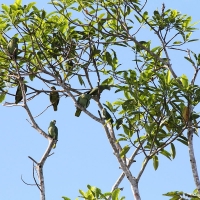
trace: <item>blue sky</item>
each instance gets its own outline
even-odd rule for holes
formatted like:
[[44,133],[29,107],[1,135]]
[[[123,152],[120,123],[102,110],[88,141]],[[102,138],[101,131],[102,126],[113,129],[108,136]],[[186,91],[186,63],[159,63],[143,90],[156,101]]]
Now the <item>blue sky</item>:
[[[79,194],[78,190],[81,189],[85,191],[87,184],[101,188],[103,192],[110,191],[113,185],[121,173],[121,171],[101,125],[95,122],[84,113],[78,118],[74,117],[75,108],[73,102],[68,98],[62,98],[59,105],[57,112],[54,112],[52,106],[42,115],[37,118],[37,123],[45,132],[48,129],[49,123],[52,119],[56,119],[59,132],[59,140],[53,155],[46,161],[44,168],[46,195],[47,200],[61,199],[62,196],[67,196],[74,200]],[[39,192],[37,188],[33,186],[27,186],[21,180],[21,174],[27,183],[34,183],[32,177],[32,163],[28,156],[30,156],[39,161],[49,142],[32,128],[26,120],[28,117],[25,111],[20,106],[12,107],[5,107],[0,105],[0,120],[1,124],[0,139],[0,158],[1,162],[0,173],[0,198],[5,200],[14,199],[18,200],[25,199],[34,200],[39,198]],[[142,199],[168,199],[161,195],[169,191],[178,190],[190,193],[195,188],[191,171],[187,147],[177,143],[177,157],[172,161],[159,156],[160,161],[159,168],[155,171],[151,162],[146,169],[139,183],[139,188]],[[171,8],[176,9],[183,14],[191,15],[194,22],[200,20],[198,0],[183,0],[179,1],[165,0],[166,9]],[[187,74],[191,79],[193,70],[189,63],[182,57],[187,55],[183,53],[172,54],[172,65],[178,75]],[[49,105],[49,100],[47,95],[41,95],[28,103],[35,117],[38,114]],[[128,199],[133,199],[128,181],[124,179],[120,186],[125,189],[120,193]],[[154,0],[147,4],[146,10],[154,10],[161,8],[163,1]],[[200,149],[200,142],[198,137],[194,136],[195,151],[198,166],[200,166],[200,157],[198,156]],[[131,167],[133,175],[137,175],[138,170],[141,168],[142,161],[139,157],[136,162]],[[102,92],[102,103],[107,100],[111,102],[116,99],[108,91]],[[51,6],[47,5],[48,1],[35,1],[37,7],[42,8],[48,11],[52,10]],[[121,53],[118,61],[124,65],[129,65],[128,61],[130,54]],[[200,53],[199,46],[199,42],[188,44],[187,47],[197,53]],[[97,111],[95,103],[91,102],[89,109],[97,116]],[[199,38],[200,34],[199,29],[193,34],[193,38]],[[145,26],[141,38],[148,40],[148,35],[145,34]],[[6,101],[14,102],[13,97],[7,97]],[[8,0],[0,3],[11,4],[14,1]],[[23,0],[23,5],[32,2]],[[122,133],[122,129],[117,133]],[[200,27],[199,23],[196,27]]]

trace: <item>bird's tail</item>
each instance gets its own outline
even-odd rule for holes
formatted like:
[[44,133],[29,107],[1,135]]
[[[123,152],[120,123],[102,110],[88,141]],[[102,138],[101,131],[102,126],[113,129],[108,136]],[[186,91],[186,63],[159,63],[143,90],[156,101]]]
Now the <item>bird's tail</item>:
[[81,110],[78,108],[77,107],[75,114],[76,117],[79,117],[81,113]]
[[57,111],[57,105],[53,105],[54,111]]

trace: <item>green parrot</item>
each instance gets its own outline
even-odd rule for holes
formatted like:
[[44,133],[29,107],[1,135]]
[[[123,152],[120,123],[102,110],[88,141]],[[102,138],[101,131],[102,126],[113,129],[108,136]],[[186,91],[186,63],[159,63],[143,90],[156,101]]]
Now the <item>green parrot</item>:
[[98,95],[98,92],[101,94],[103,90],[108,89],[106,90],[110,90],[110,86],[106,85],[101,85],[98,87],[96,87],[91,90],[90,90],[89,94],[91,95],[95,95],[93,96]]
[[111,116],[108,112],[106,108],[103,108],[102,111],[102,116],[104,120],[109,120],[109,121],[111,124],[112,125],[114,121],[113,120]]
[[62,49],[62,45],[63,47],[64,42],[60,33],[58,31],[57,33],[53,33],[53,38],[51,39],[53,39],[51,43],[51,45],[53,52],[53,58],[57,59],[57,56],[61,55]]
[[[82,107],[87,108],[88,107],[90,103],[91,95],[87,94],[81,94],[78,98],[77,103],[78,101],[78,105],[79,103]],[[76,109],[75,116],[78,117],[79,117],[82,111],[82,110],[77,107]]]
[[[23,97],[22,93],[21,88],[19,83],[18,85],[15,97],[15,104],[18,104],[23,98]],[[27,92],[27,88],[26,84],[23,84],[25,93]],[[24,77],[21,77],[21,81],[24,81]]]
[[54,125],[56,124],[56,120],[52,120],[50,123],[49,127],[48,128],[48,132],[49,136],[55,140],[56,140],[56,142],[53,147],[54,148],[56,148],[56,144],[58,139],[58,128]]
[[8,44],[7,47],[8,52],[11,59],[16,60],[17,59],[18,47],[18,43],[19,39],[15,37],[13,37]]
[[56,110],[57,112],[57,107],[59,103],[59,93],[55,91],[56,89],[53,85],[51,88],[52,91],[50,93],[50,101],[52,104],[55,112]]

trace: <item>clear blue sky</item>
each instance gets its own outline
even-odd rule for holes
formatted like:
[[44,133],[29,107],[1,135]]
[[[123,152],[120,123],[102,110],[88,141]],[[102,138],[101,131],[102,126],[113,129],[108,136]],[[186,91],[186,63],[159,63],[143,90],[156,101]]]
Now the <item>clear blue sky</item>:
[[[121,173],[121,171],[114,155],[101,125],[95,122],[83,113],[79,118],[74,117],[75,108],[73,102],[68,98],[62,98],[59,105],[57,113],[50,107],[44,114],[37,118],[37,123],[43,130],[47,131],[49,123],[52,119],[56,119],[59,132],[59,140],[53,155],[47,161],[44,167],[44,172],[46,192],[46,200],[52,200],[61,199],[61,196],[67,196],[74,200],[79,194],[78,189],[86,190],[86,185],[89,184],[101,188],[103,192],[110,191],[114,183]],[[8,200],[12,199],[19,200],[25,199],[32,200],[40,199],[37,187],[25,185],[21,180],[21,174],[27,183],[34,183],[32,176],[32,163],[28,156],[30,156],[39,161],[49,142],[34,130],[26,120],[28,117],[25,111],[20,107],[4,107],[0,105],[0,124],[1,122],[0,141],[0,199]],[[161,194],[174,190],[181,190],[190,193],[195,188],[191,171],[187,147],[177,143],[177,156],[173,161],[160,157],[160,164],[158,170],[154,171],[152,163],[150,162],[143,175],[139,183],[139,188],[141,196],[143,200],[158,199],[168,199]],[[171,8],[176,9],[183,14],[191,15],[194,22],[200,20],[199,9],[199,0],[183,0],[179,1],[165,0],[166,9]],[[192,73],[192,68],[186,60],[180,57],[187,56],[180,52],[180,56],[172,55],[172,63],[178,75],[187,74],[191,79]],[[35,116],[45,109],[49,104],[48,96],[41,96],[28,103]],[[125,178],[120,187],[125,187],[121,193],[127,200],[133,199],[129,184]],[[151,9],[151,11],[161,8],[163,1],[157,0],[149,1],[145,10]],[[194,135],[195,150],[198,167],[200,164],[200,159],[199,155],[200,147],[200,141],[198,137]],[[49,1],[36,1],[38,7],[51,12],[51,6],[47,4]],[[124,66],[130,64],[125,60],[131,60],[126,53],[121,52],[119,60]],[[132,166],[132,174],[136,175],[142,164],[140,158]],[[102,93],[102,101],[114,101],[114,97],[110,96],[110,92],[106,91]],[[197,53],[200,53],[199,42],[188,44],[190,49]],[[93,102],[89,108],[93,113],[97,115],[96,106]],[[140,37],[147,41],[149,39],[144,30]],[[198,29],[193,37],[199,39],[200,33]],[[7,0],[0,3],[11,4],[15,1]],[[6,101],[14,102],[13,97],[7,97]],[[32,1],[24,0],[23,5]],[[32,84],[30,79],[28,84]],[[117,133],[122,133],[122,129]],[[196,28],[200,27],[199,23]]]

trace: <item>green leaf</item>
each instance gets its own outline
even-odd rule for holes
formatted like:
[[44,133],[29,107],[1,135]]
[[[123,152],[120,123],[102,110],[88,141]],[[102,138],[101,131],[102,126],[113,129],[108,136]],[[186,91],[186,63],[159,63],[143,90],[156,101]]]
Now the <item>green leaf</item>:
[[130,128],[126,126],[128,125],[122,124],[123,129],[125,133],[125,134],[129,136],[130,129],[128,129]]
[[85,194],[83,190],[79,190],[79,192],[84,198],[86,194]]
[[120,118],[116,120],[116,129],[118,130],[121,126],[123,122],[123,118]]
[[63,196],[61,197],[65,200],[72,200],[70,198]]
[[177,140],[187,146],[188,146],[188,142],[184,140],[180,139],[177,139]]
[[85,86],[85,84],[81,76],[79,75],[78,74],[78,79],[80,84]]
[[175,42],[172,43],[174,44],[181,44],[183,42],[179,41],[175,41]]
[[177,191],[171,191],[173,192],[169,192],[162,195],[167,196],[179,196],[179,199],[182,194],[183,196],[183,192]]
[[29,77],[32,82],[35,77],[35,75],[30,74]]
[[145,21],[148,17],[148,12],[146,10],[143,14],[143,20],[141,21]]
[[176,155],[176,151],[175,147],[173,143],[171,143],[171,154],[173,159],[174,159]]
[[42,10],[42,19],[44,19],[46,15],[46,14],[45,10]]
[[[93,200],[93,197],[95,197],[96,193],[95,194],[96,188],[96,187],[88,185],[87,186],[89,190],[87,192],[87,197],[92,197],[91,198],[91,200]],[[89,199],[90,198],[88,198],[88,199]]]
[[32,7],[36,4],[36,2],[32,2],[28,4],[25,9],[25,12],[29,12]]
[[153,165],[155,170],[157,170],[157,169],[159,165],[159,161],[157,156],[155,154],[153,157]]
[[1,21],[0,28],[0,29],[4,29],[7,25],[7,23],[2,23]]
[[172,18],[176,18],[178,13],[177,10],[172,10],[171,12],[171,16]]
[[100,189],[99,188],[95,188],[95,197],[98,199],[101,194],[102,194]]
[[169,84],[170,82],[171,71],[169,69],[166,76],[166,83]]
[[188,82],[189,82],[187,77],[184,73],[181,77],[181,81],[184,88],[187,89],[189,84]]
[[171,154],[167,151],[163,149],[159,152],[162,154],[167,157],[167,158],[171,160]]
[[200,40],[198,39],[193,39],[191,40],[186,41],[188,42],[192,42]]
[[120,155],[121,159],[122,158],[127,154],[130,149],[131,148],[127,145],[121,150]]
[[121,101],[118,100],[112,103],[114,105],[119,105],[119,106],[123,104],[125,102]]
[[1,104],[4,100],[5,99],[7,90],[6,91],[1,93],[0,96],[0,102]]
[[9,9],[10,10],[8,6],[4,4],[2,4],[2,9],[7,13],[9,13]]
[[112,200],[118,200],[119,199],[120,189],[119,190],[118,188],[114,190],[112,194]]
[[124,92],[124,96],[128,99],[130,100],[131,98],[131,96],[129,92],[125,91]]
[[99,15],[98,18],[100,19],[104,17],[105,15],[105,13],[103,13]]
[[114,84],[114,82],[113,77],[110,76],[110,77],[104,80],[101,84],[102,85],[107,85]]
[[186,40],[188,40],[192,33],[193,32],[188,32],[190,33],[186,34]]
[[136,19],[137,19],[140,24],[142,21],[137,15],[134,15]]
[[191,62],[194,66],[195,64],[192,59],[191,59],[187,57],[183,57],[190,62]]
[[22,4],[22,0],[15,0],[14,4],[21,5]]
[[56,6],[61,6],[59,7],[63,8],[62,4],[61,4],[57,1],[53,1],[48,4],[52,4]]
[[[106,105],[108,106],[105,106],[109,108],[108,109],[112,112],[114,112],[114,109],[111,103],[107,101],[106,100]],[[105,104],[104,103],[104,105],[105,105]]]
[[92,51],[91,58],[95,58],[95,57],[99,56],[99,55],[101,51],[102,50],[95,49]]

